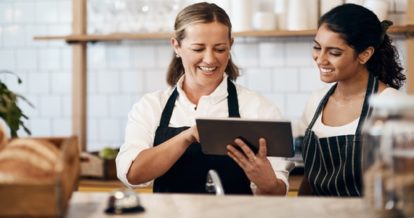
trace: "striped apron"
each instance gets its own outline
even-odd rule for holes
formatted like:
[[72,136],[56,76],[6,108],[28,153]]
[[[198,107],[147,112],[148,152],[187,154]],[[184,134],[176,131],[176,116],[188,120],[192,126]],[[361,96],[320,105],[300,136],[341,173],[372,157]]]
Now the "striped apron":
[[368,100],[371,94],[376,93],[378,89],[378,80],[373,75],[369,74],[369,78],[365,97],[358,125],[354,135],[344,135],[320,138],[312,131],[312,127],[326,104],[330,96],[334,91],[337,85],[336,83],[327,93],[321,101],[306,131],[302,145],[305,173],[309,184],[312,189],[313,195],[332,196],[361,196],[362,192],[361,153],[361,130],[362,124],[369,115],[371,111],[368,104]]

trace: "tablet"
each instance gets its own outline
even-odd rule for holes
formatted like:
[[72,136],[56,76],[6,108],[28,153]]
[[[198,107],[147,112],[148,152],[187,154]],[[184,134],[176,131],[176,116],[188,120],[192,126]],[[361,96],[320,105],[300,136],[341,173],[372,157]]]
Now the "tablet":
[[202,150],[203,153],[211,155],[227,155],[226,145],[231,144],[237,146],[234,142],[235,138],[240,138],[245,141],[248,146],[256,153],[257,153],[259,145],[259,138],[265,138],[267,143],[267,156],[286,157],[293,157],[294,153],[293,140],[291,124],[289,121],[271,120],[259,120],[236,118],[197,118],[196,123]]

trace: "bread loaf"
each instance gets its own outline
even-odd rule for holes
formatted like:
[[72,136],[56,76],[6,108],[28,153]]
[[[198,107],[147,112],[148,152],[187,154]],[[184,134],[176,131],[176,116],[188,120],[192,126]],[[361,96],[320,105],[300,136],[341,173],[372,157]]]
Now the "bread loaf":
[[5,125],[6,125],[4,121],[1,121],[0,124],[0,151],[4,148],[7,143],[9,138],[7,133],[6,130]]
[[58,162],[61,151],[48,141],[35,139],[15,139],[8,143],[0,153],[0,183],[37,183],[52,182],[55,174],[61,166]]

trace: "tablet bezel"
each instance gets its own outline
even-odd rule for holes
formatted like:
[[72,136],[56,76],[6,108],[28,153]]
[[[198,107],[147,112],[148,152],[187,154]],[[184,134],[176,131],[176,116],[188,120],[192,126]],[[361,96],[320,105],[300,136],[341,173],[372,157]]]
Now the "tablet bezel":
[[253,146],[257,151],[259,144],[259,138],[265,138],[267,143],[267,156],[284,157],[294,157],[294,151],[291,121],[281,120],[263,120],[253,119],[231,118],[197,118],[196,123],[200,140],[202,152],[209,155],[227,155],[227,151],[226,146],[229,144],[235,145],[234,139],[241,136],[249,142],[249,146]]

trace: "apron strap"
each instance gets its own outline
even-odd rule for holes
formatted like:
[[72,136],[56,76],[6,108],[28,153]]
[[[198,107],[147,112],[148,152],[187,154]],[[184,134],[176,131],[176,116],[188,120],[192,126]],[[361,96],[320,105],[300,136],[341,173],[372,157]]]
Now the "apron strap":
[[178,92],[176,87],[168,99],[168,100],[165,107],[164,108],[162,113],[160,122],[159,126],[168,127],[170,120],[174,107],[176,99],[178,95]]
[[315,112],[312,120],[308,126],[308,129],[312,129],[312,128],[323,108],[328,100],[330,96],[334,91],[336,88],[337,84],[334,84],[325,95],[319,104]]
[[236,88],[232,81],[228,78],[227,82],[228,100],[227,98],[228,105],[229,117],[240,117],[238,100]]
[[[361,128],[362,124],[369,115],[371,114],[372,108],[369,107],[369,101],[368,101],[371,94],[376,93],[378,90],[378,80],[375,76],[370,73],[369,72],[369,77],[366,92],[362,109],[359,121],[357,128],[356,133],[359,133]],[[308,129],[312,129],[313,126],[317,119],[319,115],[322,111],[332,93],[333,93],[337,86],[336,82],[329,90],[325,95],[319,104],[311,122],[310,123],[308,127]]]
[[369,105],[369,99],[371,95],[377,93],[379,83],[377,78],[370,73],[369,72],[369,77],[368,84],[364,100],[363,106],[360,117],[355,135],[356,135],[356,140],[359,140],[360,138],[360,134],[362,126],[364,122],[370,115],[372,111],[372,109]]
[[[240,117],[238,100],[237,95],[236,87],[235,86],[231,81],[229,78],[227,82],[228,100],[227,98],[228,105],[229,117]],[[170,96],[164,108],[162,113],[159,127],[160,126],[168,127],[171,118],[175,103],[176,99],[178,96],[177,86]]]

